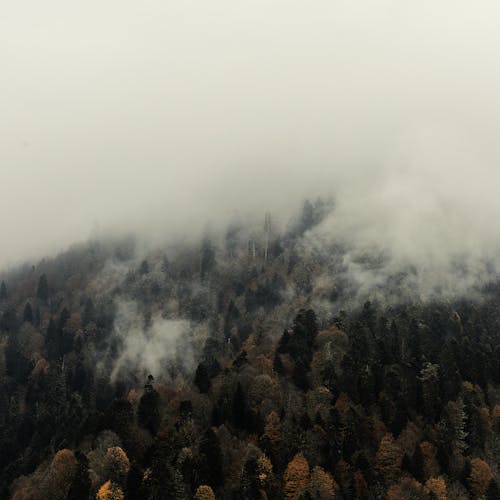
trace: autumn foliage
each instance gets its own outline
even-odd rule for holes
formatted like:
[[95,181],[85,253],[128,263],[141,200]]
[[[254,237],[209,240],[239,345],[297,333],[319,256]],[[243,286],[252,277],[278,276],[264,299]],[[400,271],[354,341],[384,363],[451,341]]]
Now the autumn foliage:
[[215,500],[216,498],[214,493],[211,487],[206,485],[202,485],[197,488],[197,489],[195,493],[195,500]]
[[493,477],[491,470],[489,466],[486,462],[479,458],[473,458],[471,461],[471,470],[469,478],[470,486],[472,492],[475,497],[478,498],[485,494]]
[[288,465],[283,476],[284,486],[284,498],[288,500],[297,500],[306,490],[309,480],[309,465],[307,461],[301,453],[298,453]]
[[96,500],[124,500],[124,495],[122,490],[114,482],[108,481],[102,485],[99,489],[96,496]]

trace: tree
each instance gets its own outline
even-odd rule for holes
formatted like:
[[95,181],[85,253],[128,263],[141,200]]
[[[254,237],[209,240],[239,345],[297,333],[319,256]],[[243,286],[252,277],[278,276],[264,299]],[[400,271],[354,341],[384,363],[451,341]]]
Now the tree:
[[51,318],[48,325],[45,340],[45,344],[47,352],[47,359],[50,361],[54,361],[58,359],[61,355],[61,332],[56,326],[55,321]]
[[142,275],[148,274],[149,272],[149,265],[147,260],[143,260],[141,264],[139,269],[139,273]]
[[23,316],[23,321],[28,323],[33,324],[34,320],[33,309],[32,311],[31,303],[27,302],[24,309]]
[[308,492],[311,498],[315,500],[330,500],[335,498],[335,483],[331,475],[319,466],[315,466],[310,477],[308,488]]
[[500,497],[500,489],[496,481],[492,480],[490,483],[486,496],[486,500],[498,500]]
[[78,468],[78,463],[73,452],[68,449],[62,449],[56,453],[48,469],[45,473],[42,480],[38,486],[44,498],[51,499],[65,499],[67,496],[71,487]]
[[0,330],[11,332],[15,331],[18,327],[18,321],[16,311],[14,307],[8,307],[3,313],[0,318]]
[[440,382],[439,373],[439,365],[433,364],[427,361],[422,368],[420,374],[419,379],[421,383],[423,404],[423,408],[424,416],[428,418],[432,421],[435,421],[438,416],[441,405],[439,393]]
[[207,393],[209,390],[211,385],[211,381],[209,376],[208,371],[204,363],[199,363],[195,375],[194,382],[197,387],[201,393]]
[[361,500],[368,500],[370,497],[369,488],[367,483],[363,474],[360,470],[357,470],[354,475],[354,486],[355,498]]
[[95,308],[92,300],[90,297],[86,299],[82,320],[84,325],[86,325],[93,321],[95,321]]
[[387,432],[382,439],[375,457],[375,469],[378,475],[385,481],[386,485],[389,485],[397,480],[401,472],[401,462],[402,458],[400,449],[395,442],[391,434]]
[[406,477],[400,480],[399,483],[390,487],[387,493],[387,500],[427,500],[428,497],[422,484],[412,478]]
[[141,426],[149,430],[154,435],[157,433],[160,425],[160,417],[159,406],[160,400],[159,393],[152,386],[154,379],[151,374],[148,377],[148,381],[144,387],[144,393],[140,400],[138,410],[138,421]]
[[428,441],[424,441],[420,444],[420,448],[422,452],[423,460],[423,466],[424,478],[427,479],[438,476],[439,474],[439,464],[437,460],[437,452],[436,448],[433,444]]
[[48,283],[46,274],[42,274],[39,279],[37,291],[37,297],[42,301],[46,302],[48,298],[49,294]]
[[2,281],[0,287],[0,299],[1,301],[5,301],[8,298],[7,289],[4,281]]
[[78,467],[68,494],[67,500],[79,500],[83,498],[88,498],[91,486],[91,482],[90,477],[88,471],[88,461],[86,457],[82,453],[77,453],[76,455],[79,461]]
[[119,486],[109,480],[101,486],[98,491],[96,497],[97,500],[124,500],[124,496],[123,492]]
[[273,476],[273,467],[271,462],[267,456],[261,452],[258,448],[250,447],[240,477],[240,493],[243,499],[248,500],[258,500],[266,497],[266,491],[272,482]]
[[486,494],[488,490],[491,481],[493,477],[491,470],[489,466],[486,462],[479,458],[473,458],[471,461],[471,468],[470,475],[468,479],[470,487],[470,490],[473,494],[475,498],[479,498]]
[[448,401],[445,408],[442,421],[440,422],[441,438],[444,443],[447,447],[455,446],[460,452],[464,452],[467,448],[466,440],[467,436],[467,432],[465,431],[467,418],[464,409],[464,405],[462,399],[460,399],[456,402],[452,401]]
[[309,465],[302,453],[298,453],[289,463],[283,475],[284,489],[284,498],[290,500],[298,500],[303,493],[305,493],[309,480]]
[[215,500],[216,498],[214,493],[211,487],[207,485],[202,485],[197,488],[194,498],[196,500]]
[[425,484],[426,491],[433,494],[437,500],[447,500],[447,491],[446,482],[444,478],[440,476],[441,477],[436,477],[428,479]]
[[264,437],[268,439],[272,446],[275,447],[279,446],[282,439],[281,432],[281,424],[280,419],[278,415],[275,411],[271,411],[266,418],[264,430]]
[[265,489],[270,481],[273,475],[273,467],[271,462],[269,458],[263,453],[257,460],[257,465],[256,469],[258,482],[261,488]]
[[108,472],[108,477],[114,482],[118,484],[124,484],[130,468],[130,463],[128,457],[121,447],[115,446],[107,449],[106,454],[106,468]]
[[242,387],[239,381],[233,397],[233,422],[236,427],[244,429],[246,428],[248,423],[246,399],[245,394]]
[[198,473],[202,483],[209,485],[216,489],[223,484],[223,476],[222,453],[218,437],[210,427],[203,436],[199,446],[199,462]]
[[201,251],[200,273],[202,280],[208,274],[212,271],[215,266],[215,251],[211,242],[207,237],[203,241]]

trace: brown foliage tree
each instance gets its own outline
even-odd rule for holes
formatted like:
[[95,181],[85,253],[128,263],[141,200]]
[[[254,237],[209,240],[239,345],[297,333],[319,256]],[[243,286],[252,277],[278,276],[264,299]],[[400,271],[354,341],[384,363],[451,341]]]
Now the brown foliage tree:
[[121,484],[125,481],[128,473],[130,469],[130,463],[128,458],[126,454],[121,447],[117,446],[107,448],[106,455],[107,469],[109,477],[112,481]]
[[486,462],[479,458],[473,458],[471,461],[471,471],[469,479],[470,489],[475,498],[479,498],[484,495],[487,491],[490,483],[493,477],[489,466]]
[[322,468],[316,465],[313,470],[310,477],[308,488],[309,495],[312,499],[325,500],[334,499],[335,495],[335,483],[331,475]]
[[301,453],[298,453],[290,462],[285,470],[283,478],[284,484],[284,499],[294,500],[298,499],[305,491],[307,487],[309,479],[309,465],[307,461]]
[[399,483],[390,487],[387,493],[387,500],[427,500],[428,497],[422,484],[412,478],[406,477],[400,480]]
[[436,478],[431,478],[427,480],[425,484],[425,488],[428,493],[432,492],[438,500],[447,500],[447,487],[444,478],[440,477],[434,477]]
[[257,474],[259,483],[262,488],[266,487],[271,479],[273,474],[273,467],[271,462],[268,457],[263,453],[257,460]]
[[36,473],[33,478],[34,488],[41,493],[42,498],[49,500],[64,499],[66,497],[77,469],[77,461],[72,451],[68,449],[62,449],[56,453],[48,468],[39,480]]
[[206,485],[202,485],[197,488],[194,498],[196,500],[215,500],[216,498],[214,493],[211,487]]
[[500,433],[500,405],[495,405],[492,410],[491,413],[492,422],[493,428],[495,432]]
[[358,500],[365,500],[370,498],[369,488],[367,483],[361,471],[357,470],[354,475],[354,488],[355,498]]
[[266,418],[264,430],[264,435],[269,441],[275,447],[279,445],[282,439],[281,434],[281,424],[280,419],[278,415],[275,411],[271,411]]
[[423,441],[420,445],[424,461],[423,466],[424,478],[428,479],[432,477],[437,477],[439,474],[439,465],[436,456],[437,451],[433,444],[427,441]]
[[375,459],[375,469],[379,476],[384,480],[386,484],[390,484],[396,481],[401,472],[400,466],[402,458],[400,449],[394,441],[392,434],[388,433],[381,440]]
[[123,492],[119,486],[109,480],[101,486],[98,491],[96,495],[96,500],[124,500],[124,496]]

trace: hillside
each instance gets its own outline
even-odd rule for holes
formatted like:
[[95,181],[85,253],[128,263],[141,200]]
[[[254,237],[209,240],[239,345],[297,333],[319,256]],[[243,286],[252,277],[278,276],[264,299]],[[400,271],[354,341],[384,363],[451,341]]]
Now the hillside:
[[463,288],[465,265],[454,264],[457,287],[451,275],[432,289],[422,287],[418,268],[389,266],[390,257],[373,249],[356,248],[339,238],[322,241],[319,229],[334,205],[320,200],[305,204],[301,214],[285,226],[276,225],[270,215],[255,223],[236,222],[223,230],[208,232],[199,240],[174,241],[151,250],[132,238],[83,243],[53,258],[2,273],[0,292],[0,498],[27,499],[212,499],[454,499],[500,499],[500,282],[493,272],[487,281],[470,280],[469,288]]

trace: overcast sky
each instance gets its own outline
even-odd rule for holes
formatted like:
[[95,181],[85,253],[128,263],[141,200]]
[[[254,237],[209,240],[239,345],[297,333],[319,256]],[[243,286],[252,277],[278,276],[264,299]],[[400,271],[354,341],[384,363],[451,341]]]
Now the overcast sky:
[[233,212],[270,211],[285,213],[305,196],[337,194],[347,230],[364,228],[362,237],[380,238],[405,248],[417,241],[439,240],[444,228],[449,246],[466,241],[466,249],[498,244],[500,131],[500,5],[498,1],[432,0],[225,1],[156,0],[4,0],[0,6],[0,263],[2,267],[27,258],[41,257],[87,237],[98,224],[102,231],[131,229],[155,234],[201,226],[208,220],[226,220]]

